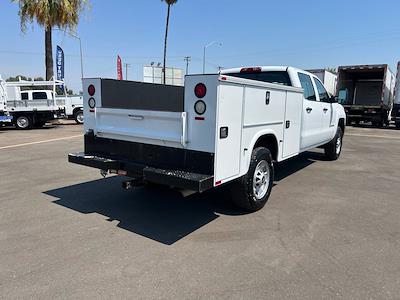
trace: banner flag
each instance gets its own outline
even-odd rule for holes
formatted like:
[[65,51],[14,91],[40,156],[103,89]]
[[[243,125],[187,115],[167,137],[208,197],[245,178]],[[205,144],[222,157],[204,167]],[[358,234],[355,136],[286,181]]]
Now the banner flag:
[[117,57],[117,79],[119,80],[123,80],[122,65],[122,61],[119,55]]
[[59,46],[57,45],[56,59],[57,75],[57,80],[64,80],[64,54],[63,49]]

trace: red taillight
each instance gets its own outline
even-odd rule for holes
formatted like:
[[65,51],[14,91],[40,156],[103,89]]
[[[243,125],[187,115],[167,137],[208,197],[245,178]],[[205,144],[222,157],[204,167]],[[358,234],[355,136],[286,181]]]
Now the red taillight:
[[206,96],[207,90],[206,86],[202,83],[200,83],[196,85],[195,89],[195,93],[196,97],[200,98],[204,98]]
[[260,67],[252,67],[248,68],[242,68],[240,72],[241,73],[258,73],[262,72],[262,68]]
[[95,89],[94,85],[89,85],[88,89],[88,93],[90,96],[94,96],[95,93]]

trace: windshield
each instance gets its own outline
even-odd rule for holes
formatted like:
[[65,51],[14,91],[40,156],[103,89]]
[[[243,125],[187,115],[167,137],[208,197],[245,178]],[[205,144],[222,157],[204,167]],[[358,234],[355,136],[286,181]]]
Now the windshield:
[[292,85],[288,74],[286,71],[266,71],[268,72],[264,72],[234,73],[230,73],[225,75],[230,76],[237,77],[241,78],[255,80],[264,82],[273,83],[289,86],[291,86]]

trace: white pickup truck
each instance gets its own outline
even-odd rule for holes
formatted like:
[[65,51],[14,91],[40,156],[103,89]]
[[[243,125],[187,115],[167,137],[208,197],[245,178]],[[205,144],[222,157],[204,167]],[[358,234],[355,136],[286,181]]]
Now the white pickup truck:
[[100,169],[103,175],[110,173],[132,177],[123,184],[125,188],[148,183],[162,184],[186,191],[202,192],[224,184],[232,189],[232,200],[239,207],[248,211],[260,210],[269,198],[274,178],[274,162],[280,162],[316,147],[323,147],[329,160],[336,160],[341,153],[346,117],[343,107],[330,97],[317,77],[307,72],[291,67],[252,67],[226,70],[214,75],[194,75],[186,77],[185,86],[181,87],[104,79],[84,79],[84,109],[85,119],[84,152],[69,154],[70,162]]

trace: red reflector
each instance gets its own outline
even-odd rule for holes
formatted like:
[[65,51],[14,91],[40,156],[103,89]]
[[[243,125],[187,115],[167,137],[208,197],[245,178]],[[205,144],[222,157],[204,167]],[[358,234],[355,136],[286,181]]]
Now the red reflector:
[[240,72],[241,73],[258,73],[262,72],[262,68],[260,67],[252,67],[248,68],[242,68]]
[[93,109],[88,110],[91,112],[95,112],[95,110]]
[[225,81],[226,79],[227,81],[227,77],[221,77],[221,80]]
[[95,93],[95,89],[94,85],[89,85],[88,89],[88,93],[90,96],[94,96]]
[[207,89],[205,85],[206,84],[200,83],[196,85],[195,89],[195,93],[196,97],[200,98],[204,98],[205,97],[207,92]]
[[215,184],[216,186],[221,185],[222,181],[219,181],[215,182]]
[[205,120],[205,118],[203,117],[195,117],[195,120]]

